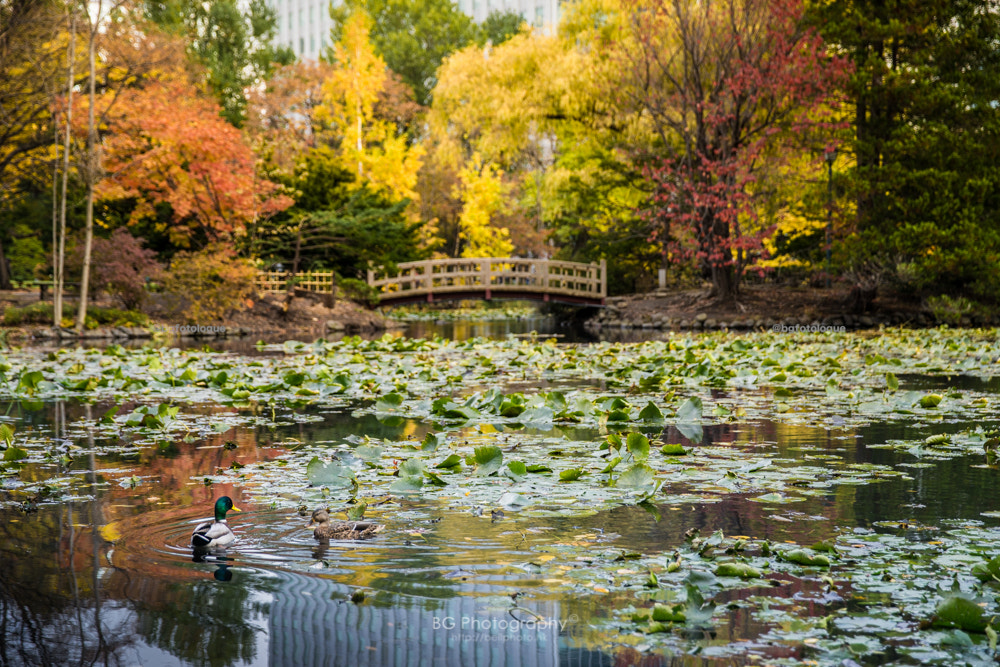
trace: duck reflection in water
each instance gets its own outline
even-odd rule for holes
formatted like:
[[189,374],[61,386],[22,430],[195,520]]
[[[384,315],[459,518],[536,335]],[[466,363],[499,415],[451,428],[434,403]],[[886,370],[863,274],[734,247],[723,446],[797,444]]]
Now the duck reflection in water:
[[217,568],[213,573],[213,577],[217,580],[223,582],[230,582],[233,578],[233,573],[229,568],[229,562],[234,559],[220,554],[218,550],[212,551],[203,547],[195,547],[193,550],[192,561],[199,563],[211,562],[217,564]]

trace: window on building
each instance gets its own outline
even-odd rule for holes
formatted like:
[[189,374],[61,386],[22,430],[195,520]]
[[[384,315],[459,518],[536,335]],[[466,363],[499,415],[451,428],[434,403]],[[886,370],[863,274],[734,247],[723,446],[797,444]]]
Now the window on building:
[[299,10],[299,25],[300,29],[304,27],[304,11],[301,7]]
[[304,38],[300,37],[299,40],[299,54],[304,53],[305,49],[304,43]]
[[535,13],[534,26],[539,28],[543,27],[544,21],[544,6],[535,6]]
[[315,37],[314,35],[310,35],[309,42],[309,46],[310,52],[314,52],[315,50]]

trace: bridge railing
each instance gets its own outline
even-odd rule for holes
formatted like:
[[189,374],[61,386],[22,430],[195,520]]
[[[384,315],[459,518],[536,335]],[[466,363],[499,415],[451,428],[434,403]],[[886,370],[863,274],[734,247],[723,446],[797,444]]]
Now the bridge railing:
[[368,283],[387,298],[483,291],[488,299],[492,291],[536,293],[587,299],[605,299],[607,290],[606,260],[589,264],[547,259],[491,258],[457,258],[401,263],[393,275],[388,275],[382,267],[368,270]]

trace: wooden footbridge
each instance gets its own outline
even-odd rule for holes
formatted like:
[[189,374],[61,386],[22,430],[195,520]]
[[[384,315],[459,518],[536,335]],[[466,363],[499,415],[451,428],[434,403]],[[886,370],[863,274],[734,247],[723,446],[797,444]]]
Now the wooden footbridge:
[[607,292],[606,260],[589,264],[547,259],[487,258],[458,258],[399,263],[391,275],[382,268],[368,270],[367,283],[379,291],[381,305],[389,305],[446,300],[485,299],[518,299],[586,305],[604,305]]

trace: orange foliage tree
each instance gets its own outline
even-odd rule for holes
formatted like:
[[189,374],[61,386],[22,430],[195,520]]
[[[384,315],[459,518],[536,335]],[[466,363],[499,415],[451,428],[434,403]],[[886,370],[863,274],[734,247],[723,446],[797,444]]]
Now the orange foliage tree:
[[200,96],[192,85],[181,78],[163,78],[123,93],[107,116],[107,130],[104,141],[104,177],[98,187],[98,195],[104,200],[135,199],[130,222],[156,217],[156,206],[169,204],[171,217],[167,230],[171,242],[181,247],[190,247],[193,238],[200,235],[210,241],[224,241],[241,234],[248,223],[271,216],[291,205],[293,200],[281,193],[277,185],[257,175],[255,156],[238,130],[221,118],[218,105]]

